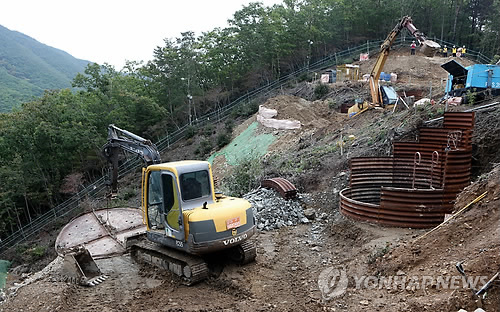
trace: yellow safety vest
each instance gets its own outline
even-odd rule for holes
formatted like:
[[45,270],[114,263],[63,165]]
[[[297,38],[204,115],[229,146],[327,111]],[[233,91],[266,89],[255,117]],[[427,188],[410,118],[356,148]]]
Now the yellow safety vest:
[[466,47],[462,48],[462,53],[465,54],[466,52],[466,48],[464,48]]
[[456,47],[455,49],[454,47],[452,50],[452,53],[456,53],[457,51]]
[[447,48],[445,48],[447,47],[443,48],[443,52],[446,53],[447,53]]

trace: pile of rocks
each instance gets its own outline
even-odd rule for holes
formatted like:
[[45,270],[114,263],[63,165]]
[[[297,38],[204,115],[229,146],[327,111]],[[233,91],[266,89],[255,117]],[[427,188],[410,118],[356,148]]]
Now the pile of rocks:
[[276,191],[262,188],[261,188],[242,196],[251,203],[254,211],[254,215],[256,219],[256,224],[258,229],[267,231],[280,228],[284,226],[293,226],[302,223],[308,223],[311,221],[308,218],[314,219],[314,211],[312,216],[306,216],[301,203],[304,195],[298,194],[296,199],[292,200],[284,200]]
[[[5,298],[4,299],[15,296],[18,290],[23,287],[42,279],[43,279],[52,275],[58,275],[62,269],[63,265],[63,258],[60,256],[58,256],[42,270],[33,274],[29,273],[21,273],[21,279],[24,280],[20,283],[14,283],[14,286],[9,288]],[[13,269],[12,271],[17,273],[26,271],[24,266],[20,266]]]

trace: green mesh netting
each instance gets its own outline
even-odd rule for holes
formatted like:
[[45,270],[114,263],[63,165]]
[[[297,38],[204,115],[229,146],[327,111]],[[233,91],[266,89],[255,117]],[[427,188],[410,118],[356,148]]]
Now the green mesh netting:
[[208,160],[211,164],[213,162],[214,158],[220,155],[224,155],[227,163],[233,166],[238,165],[243,160],[250,158],[256,158],[264,156],[267,152],[268,148],[276,139],[272,134],[264,134],[256,135],[255,132],[259,123],[255,122],[254,121],[251,125],[224,148],[220,151],[210,156]]

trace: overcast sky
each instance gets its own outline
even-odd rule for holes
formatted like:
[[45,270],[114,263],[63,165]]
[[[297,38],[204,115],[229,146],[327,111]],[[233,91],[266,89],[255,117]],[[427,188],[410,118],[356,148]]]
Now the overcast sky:
[[[6,0],[1,3],[0,16],[0,25],[23,33],[45,44],[65,51],[77,58],[83,59],[102,64],[106,61],[120,71],[126,60],[146,61],[151,59],[155,47],[163,45],[163,38],[178,38],[181,32],[193,30],[199,35],[203,31],[209,31],[216,27],[224,27],[235,12],[254,0],[181,0],[80,0]],[[259,0],[267,6],[283,2],[280,0]]]

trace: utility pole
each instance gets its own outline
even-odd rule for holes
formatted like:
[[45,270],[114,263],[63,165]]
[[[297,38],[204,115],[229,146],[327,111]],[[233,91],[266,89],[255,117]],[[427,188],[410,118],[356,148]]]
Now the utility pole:
[[188,101],[189,117],[189,123],[191,126],[192,122],[192,112],[191,114],[192,108],[191,110],[192,104],[192,97],[193,99],[192,95],[188,94],[187,97]]
[[180,78],[182,81],[187,80],[187,93],[188,107],[188,111],[189,125],[192,125],[192,100],[193,98],[191,94],[190,93],[190,79],[189,77],[187,78],[182,77]]
[[307,67],[309,70],[311,56],[312,52],[312,49],[313,41],[309,40],[307,41],[309,45],[309,52],[307,58]]

